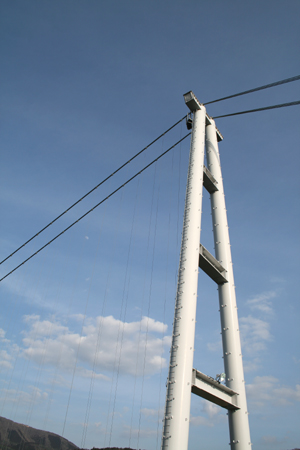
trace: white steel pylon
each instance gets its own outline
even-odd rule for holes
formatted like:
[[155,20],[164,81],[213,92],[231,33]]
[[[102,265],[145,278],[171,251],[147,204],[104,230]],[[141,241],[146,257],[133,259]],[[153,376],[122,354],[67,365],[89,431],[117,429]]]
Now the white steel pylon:
[[[193,115],[193,123],[187,184],[176,299],[172,338],[162,441],[162,450],[188,450],[191,392],[227,409],[231,450],[249,450],[251,446],[245,387],[238,320],[231,255],[225,200],[218,145],[218,141],[223,139],[214,122],[206,113],[205,106],[200,103],[191,91],[184,95],[185,101]],[[194,369],[193,364],[198,278],[198,267],[205,271],[218,285],[224,364],[224,369],[226,376],[226,386]],[[215,249],[215,258],[200,243],[200,239],[203,185],[210,193]],[[208,168],[204,164],[204,155],[205,149]]]

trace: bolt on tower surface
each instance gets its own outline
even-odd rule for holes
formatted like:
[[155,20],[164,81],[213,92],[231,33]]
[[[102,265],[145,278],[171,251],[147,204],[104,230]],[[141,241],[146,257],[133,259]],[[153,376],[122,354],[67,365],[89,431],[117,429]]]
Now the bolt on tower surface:
[[[251,449],[250,435],[242,358],[233,273],[227,218],[218,144],[223,138],[212,119],[206,114],[206,110],[191,91],[184,95],[185,102],[193,116],[191,143],[180,257],[170,359],[165,408],[162,442],[162,450],[188,450],[191,392],[228,410],[229,433],[231,450],[244,450]],[[218,286],[225,378],[226,386],[193,368],[193,361],[199,267],[213,279]],[[215,257],[200,244],[203,185],[210,194],[215,252]],[[204,155],[206,151],[207,168],[204,164]]]

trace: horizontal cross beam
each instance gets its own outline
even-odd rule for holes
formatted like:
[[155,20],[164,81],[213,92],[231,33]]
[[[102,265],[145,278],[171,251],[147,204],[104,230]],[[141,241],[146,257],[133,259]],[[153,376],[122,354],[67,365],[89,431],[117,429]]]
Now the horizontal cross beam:
[[199,267],[214,281],[218,284],[223,284],[228,282],[227,277],[227,273],[223,266],[219,263],[213,255],[201,244],[199,246]]
[[218,191],[217,182],[211,173],[206,166],[204,166],[203,175],[203,185],[207,191],[211,194],[214,192]]
[[237,398],[238,394],[234,391],[227,387],[221,384],[217,381],[210,377],[200,372],[193,368],[192,375],[192,387],[191,389],[193,393],[222,407],[228,410],[236,410],[240,409],[237,404]]

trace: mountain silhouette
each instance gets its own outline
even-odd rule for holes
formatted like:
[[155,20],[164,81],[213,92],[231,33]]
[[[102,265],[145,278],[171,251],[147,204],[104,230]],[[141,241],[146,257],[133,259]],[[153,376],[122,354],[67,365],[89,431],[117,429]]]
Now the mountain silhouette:
[[46,431],[36,429],[22,424],[17,423],[3,417],[0,417],[0,450],[78,450],[77,446],[66,439],[56,434]]

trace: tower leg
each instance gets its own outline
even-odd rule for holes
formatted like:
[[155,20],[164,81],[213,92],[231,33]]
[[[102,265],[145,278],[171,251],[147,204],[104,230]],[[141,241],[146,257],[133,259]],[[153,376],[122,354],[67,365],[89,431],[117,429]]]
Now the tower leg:
[[194,112],[194,117],[186,193],[184,218],[176,299],[168,380],[162,443],[162,450],[187,450],[188,444],[192,376],[195,329],[197,294],[199,250],[201,219],[203,182],[204,153],[205,135],[205,120],[206,112],[202,104],[200,109]]
[[251,446],[245,387],[238,320],[232,263],[224,192],[216,130],[213,120],[206,128],[206,151],[208,168],[218,184],[218,191],[211,194],[211,204],[214,238],[216,258],[227,271],[228,283],[221,284],[218,289],[219,293],[220,312],[222,332],[222,336],[224,367],[226,375],[226,385],[234,391],[238,393],[238,405],[240,409],[235,411],[228,411],[230,439],[231,450],[249,450]]

